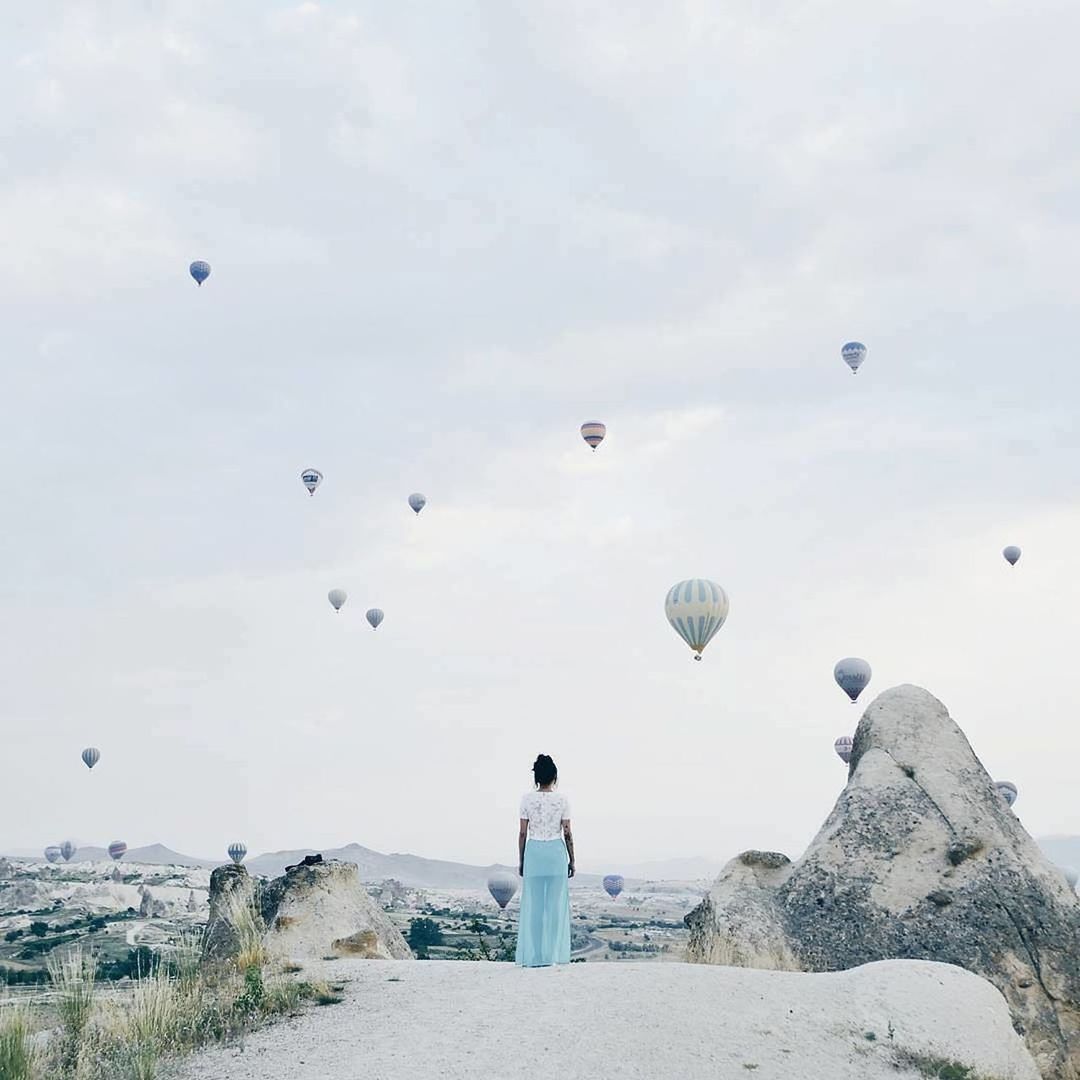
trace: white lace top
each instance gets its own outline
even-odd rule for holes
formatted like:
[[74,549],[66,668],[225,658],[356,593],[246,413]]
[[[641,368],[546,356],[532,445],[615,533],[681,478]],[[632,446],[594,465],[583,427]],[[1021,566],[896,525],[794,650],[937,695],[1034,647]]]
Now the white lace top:
[[553,791],[547,792],[536,790],[525,794],[521,800],[519,817],[529,821],[527,837],[534,840],[551,840],[563,838],[562,821],[570,819],[570,806],[567,798],[559,792]]

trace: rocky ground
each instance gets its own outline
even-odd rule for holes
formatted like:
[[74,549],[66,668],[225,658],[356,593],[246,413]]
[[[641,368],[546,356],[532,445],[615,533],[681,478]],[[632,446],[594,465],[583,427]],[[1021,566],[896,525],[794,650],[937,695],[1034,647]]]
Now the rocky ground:
[[799,974],[677,964],[601,964],[523,971],[509,964],[340,960],[305,965],[304,977],[330,977],[346,983],[345,1000],[254,1034],[242,1048],[213,1049],[173,1068],[172,1080],[291,1080],[300,1076],[331,1080],[412,1080],[416,1078],[525,1080],[541,1073],[577,1080],[617,1075],[628,1080],[707,1080],[818,1078],[833,1080],[905,1080],[942,1075],[1000,1080],[1040,1080],[1034,1064],[1012,1026],[1004,999],[990,984],[957,968],[917,961],[891,961],[835,974]]

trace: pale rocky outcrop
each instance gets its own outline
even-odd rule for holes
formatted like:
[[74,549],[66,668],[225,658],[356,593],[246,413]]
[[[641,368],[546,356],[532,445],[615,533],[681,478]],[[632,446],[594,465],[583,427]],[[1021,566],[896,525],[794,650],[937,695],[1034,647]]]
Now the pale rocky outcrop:
[[264,942],[271,955],[295,958],[318,958],[331,955],[350,956],[366,959],[412,959],[412,953],[401,934],[360,883],[357,867],[350,863],[330,860],[316,865],[295,867],[266,886],[260,897],[260,907],[267,929]]
[[1046,858],[1002,799],[963,734],[939,701],[920,687],[902,686],[883,693],[866,709],[855,736],[847,785],[807,852],[795,864],[774,853],[746,853],[729,863],[701,905],[686,918],[691,934],[688,957],[699,962],[798,967],[807,971],[832,971],[890,958],[914,958],[952,963],[986,978],[1000,990],[1045,1079],[1080,1079],[1080,904],[1060,873]]
[[270,955],[282,958],[320,958],[328,956],[349,956],[358,958],[412,959],[412,953],[403,937],[361,885],[355,864],[331,860],[314,865],[297,866],[270,882],[254,880],[242,866],[227,865],[215,868],[210,881],[210,915],[205,948],[206,956],[217,959],[234,956],[239,944],[233,921],[235,898],[250,906],[263,933],[263,944]]
[[224,959],[236,954],[240,943],[233,921],[232,907],[234,903],[241,903],[257,912],[256,883],[243,866],[230,863],[218,867],[211,873],[209,899],[209,919],[204,944],[204,955],[210,959]]

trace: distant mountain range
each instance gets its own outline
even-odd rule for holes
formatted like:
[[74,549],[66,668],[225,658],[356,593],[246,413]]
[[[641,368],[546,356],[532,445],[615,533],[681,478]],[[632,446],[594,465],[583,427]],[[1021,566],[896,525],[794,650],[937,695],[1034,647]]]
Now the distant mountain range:
[[[517,868],[499,864],[479,866],[398,853],[386,854],[352,843],[341,848],[320,850],[325,859],[338,859],[356,864],[363,881],[380,881],[391,878],[413,888],[482,889],[494,872],[515,872]],[[604,872],[621,873],[628,881],[663,880],[691,881],[716,878],[721,864],[702,858],[681,858],[609,867]],[[225,859],[215,860],[184,855],[161,844],[129,849],[122,862],[155,865],[176,865],[209,868],[224,864]],[[248,859],[245,864],[252,874],[273,877],[282,874],[286,866],[299,863],[306,855],[320,853],[315,849],[297,849],[260,854]],[[87,846],[78,849],[72,862],[107,861],[109,857],[105,848]],[[602,875],[598,873],[579,873],[575,879],[577,886],[599,885]],[[11,852],[13,856],[44,861],[40,853]]]

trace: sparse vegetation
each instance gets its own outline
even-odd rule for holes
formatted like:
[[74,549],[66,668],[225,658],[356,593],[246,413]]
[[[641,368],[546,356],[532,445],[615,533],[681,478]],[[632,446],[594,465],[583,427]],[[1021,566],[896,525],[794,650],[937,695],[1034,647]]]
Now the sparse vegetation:
[[32,1040],[33,1030],[29,1014],[26,1007],[10,1004],[0,1006],[0,1079],[5,1080],[35,1080],[38,1076],[37,1057]]
[[902,1051],[897,1056],[897,1064],[915,1070],[928,1080],[995,1080],[995,1078],[978,1073],[973,1067],[931,1055],[908,1051]]

